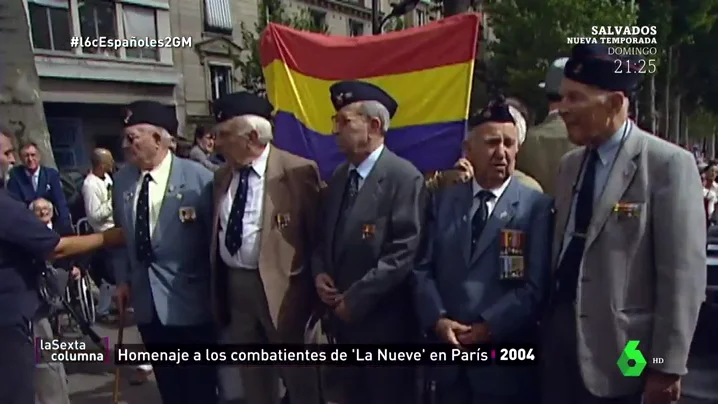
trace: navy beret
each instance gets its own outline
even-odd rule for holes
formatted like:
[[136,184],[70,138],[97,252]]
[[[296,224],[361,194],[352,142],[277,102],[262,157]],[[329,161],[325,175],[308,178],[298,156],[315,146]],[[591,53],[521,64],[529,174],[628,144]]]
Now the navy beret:
[[217,123],[223,122],[238,116],[249,115],[254,115],[262,117],[270,121],[273,116],[274,107],[268,100],[264,98],[249,92],[244,91],[228,94],[214,101],[212,105],[213,109],[213,114]]
[[476,127],[487,122],[504,123],[516,123],[509,110],[509,106],[503,97],[497,97],[497,98],[489,102],[489,104],[484,108],[470,117],[468,121],[468,125],[469,129]]
[[142,100],[131,103],[125,107],[126,114],[124,120],[124,127],[128,127],[140,124],[149,124],[163,128],[168,131],[171,135],[176,136],[178,128],[178,123],[174,109],[171,107],[154,101]]
[[388,111],[391,119],[394,116],[398,108],[397,102],[386,92],[378,86],[366,82],[358,81],[341,81],[333,84],[330,88],[330,93],[333,105],[337,111],[345,106],[356,102],[365,101],[376,101],[382,104]]
[[[620,91],[626,93],[635,90],[639,83],[642,75],[639,71],[638,59],[609,54],[609,47],[599,44],[582,44],[573,46],[571,55],[564,68],[564,76],[569,79],[594,87],[609,91]],[[627,66],[635,66],[629,74]]]

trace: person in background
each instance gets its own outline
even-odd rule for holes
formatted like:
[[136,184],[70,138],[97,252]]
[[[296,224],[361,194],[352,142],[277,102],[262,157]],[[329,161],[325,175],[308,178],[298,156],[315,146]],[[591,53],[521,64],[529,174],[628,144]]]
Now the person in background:
[[[563,156],[558,173],[555,204],[556,223],[554,231],[552,292],[546,314],[542,321],[542,349],[543,404],[668,404],[677,402],[681,395],[681,377],[687,373],[687,362],[700,308],[705,299],[706,283],[706,234],[701,182],[694,158],[689,152],[644,131],[628,118],[629,97],[638,87],[641,76],[616,72],[617,61],[626,67],[638,63],[634,60],[617,56],[606,45],[575,45],[565,68],[560,90],[562,102],[559,108],[572,142],[580,146]],[[626,377],[617,363],[630,341],[640,341],[636,348],[648,361],[640,377]],[[651,358],[662,358],[659,364]]]
[[215,142],[215,136],[213,132],[205,130],[205,128],[201,126],[197,126],[195,132],[194,145],[190,151],[189,158],[200,163],[201,164],[212,171],[216,171],[219,167],[219,165],[212,161],[212,156],[214,152]]
[[11,132],[5,127],[0,125],[0,188],[4,188],[9,178],[9,173],[16,163],[15,150],[14,144],[10,136]]
[[55,169],[41,165],[41,155],[36,143],[29,142],[20,147],[20,155],[23,165],[14,167],[10,172],[7,188],[8,192],[27,206],[33,201],[40,198],[46,199],[52,203],[56,210],[55,218],[58,229],[63,228],[62,233],[67,234],[72,231],[72,223],[67,203],[61,182],[59,172]]
[[562,155],[576,147],[569,139],[565,123],[561,117],[558,109],[562,97],[559,92],[559,87],[564,76],[563,69],[568,58],[561,58],[554,61],[549,67],[546,73],[545,81],[538,85],[544,89],[548,106],[548,114],[543,122],[529,129],[524,142],[518,155],[516,164],[517,168],[534,177],[541,185],[547,194],[554,196],[556,175]]
[[[101,148],[97,148],[92,151],[91,159],[92,169],[83,182],[82,192],[86,215],[89,224],[95,232],[101,232],[114,227],[112,204],[112,193],[113,181],[109,173],[114,172],[115,164],[113,156],[109,150]],[[114,274],[108,263],[110,256],[108,252],[100,250],[93,254],[90,273],[100,292],[96,311],[100,321],[108,322],[114,290]]]
[[[145,344],[213,344],[217,341],[210,308],[210,272],[208,259],[212,214],[212,172],[195,162],[176,157],[169,150],[177,125],[176,115],[170,107],[151,101],[138,101],[128,105],[124,122],[123,146],[126,150],[129,163],[115,174],[112,199],[115,225],[127,234],[128,244],[114,255],[117,302],[120,308],[126,308],[131,296],[135,321]],[[152,364],[160,395],[165,403],[201,403],[212,404],[217,401],[217,370],[211,366],[173,366]]]
[[699,167],[703,184],[704,205],[706,213],[707,226],[709,227],[716,222],[715,212],[718,201],[718,189],[715,182],[716,174],[716,167],[714,163],[708,163],[710,164],[705,164]]
[[[35,379],[37,384],[36,389],[36,404],[70,404],[69,397],[69,389],[67,384],[66,373],[63,363],[59,362],[36,364]],[[34,337],[52,341],[55,337],[49,318],[51,308],[44,303],[36,314],[33,324]],[[53,205],[45,199],[40,198],[32,202],[29,207],[38,219],[50,229],[53,229]],[[53,265],[57,268],[70,271],[70,277],[74,280],[80,279],[82,271],[68,260],[59,260]]]
[[[516,126],[518,130],[519,147],[523,147],[527,138],[527,131],[529,131],[532,120],[530,112],[527,106],[522,101],[515,97],[510,97],[505,100],[506,105],[513,107],[514,111],[514,116],[517,110],[520,114],[522,120],[516,120]],[[512,175],[517,178],[523,184],[540,192],[544,192],[540,183],[531,175],[525,172],[515,168]]]

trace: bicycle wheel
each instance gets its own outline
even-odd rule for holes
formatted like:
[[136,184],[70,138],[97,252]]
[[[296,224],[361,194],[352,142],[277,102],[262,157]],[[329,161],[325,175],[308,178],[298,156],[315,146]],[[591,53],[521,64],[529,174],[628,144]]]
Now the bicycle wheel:
[[94,324],[96,320],[95,301],[91,288],[89,284],[87,275],[83,275],[77,282],[78,299],[80,304],[80,309],[85,320],[90,324]]

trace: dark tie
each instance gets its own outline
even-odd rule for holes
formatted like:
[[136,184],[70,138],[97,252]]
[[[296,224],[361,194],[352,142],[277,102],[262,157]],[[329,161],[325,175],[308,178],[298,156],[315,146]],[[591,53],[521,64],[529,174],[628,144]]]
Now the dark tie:
[[355,203],[359,188],[359,182],[360,176],[356,169],[350,170],[346,184],[341,206],[334,234],[334,251],[338,251],[338,243],[343,232],[345,223],[351,209]]
[[248,180],[252,167],[245,167],[239,170],[239,181],[232,205],[225,234],[225,245],[229,253],[233,256],[239,251],[242,243],[242,223],[246,205],[248,190]]
[[487,203],[495,197],[493,193],[487,190],[483,190],[478,192],[475,196],[479,203],[478,207],[471,220],[471,253],[473,254],[480,236],[485,226],[488,219],[488,208]]
[[149,217],[149,183],[153,180],[149,173],[144,175],[142,184],[138,196],[136,210],[135,235],[136,252],[138,261],[145,266],[149,266],[152,262],[154,258],[151,242],[150,224]]
[[586,237],[593,212],[596,169],[599,158],[598,153],[594,150],[590,150],[585,170],[575,205],[573,234],[559,264],[557,271],[556,292],[555,303],[571,303],[575,302],[580,267],[585,249]]

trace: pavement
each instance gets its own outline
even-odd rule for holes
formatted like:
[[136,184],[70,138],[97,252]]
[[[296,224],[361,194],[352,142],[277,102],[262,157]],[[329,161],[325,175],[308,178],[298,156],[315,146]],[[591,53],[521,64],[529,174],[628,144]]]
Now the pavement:
[[[718,350],[715,343],[718,329],[718,324],[714,325],[699,324],[689,364],[689,372],[683,381],[683,389],[684,397],[679,404],[718,404]],[[66,364],[72,404],[105,404],[112,403],[115,367],[110,364]],[[134,369],[130,367],[123,367],[120,372],[120,404],[162,404],[153,379],[140,386],[132,386],[127,382]],[[233,383],[224,384],[231,385],[234,391],[226,392],[225,398],[241,398],[241,384],[237,384],[236,368],[228,368],[221,371],[220,377],[230,377]],[[109,337],[113,347],[117,340],[117,328],[98,324],[93,328],[103,337]],[[136,326],[128,326],[124,332],[124,342],[130,344],[141,344],[141,339]],[[67,334],[68,338],[73,336],[72,332]]]

